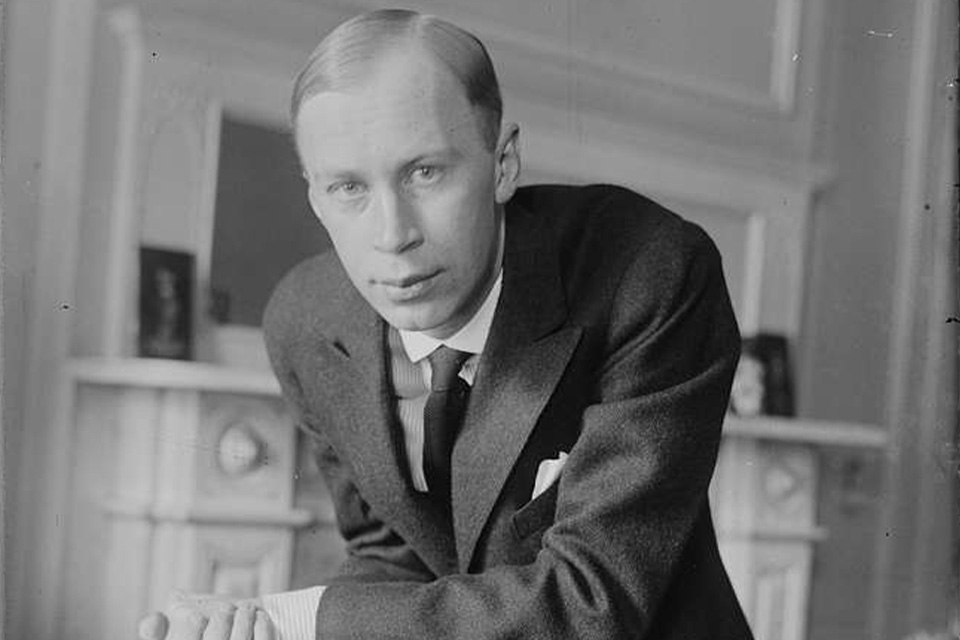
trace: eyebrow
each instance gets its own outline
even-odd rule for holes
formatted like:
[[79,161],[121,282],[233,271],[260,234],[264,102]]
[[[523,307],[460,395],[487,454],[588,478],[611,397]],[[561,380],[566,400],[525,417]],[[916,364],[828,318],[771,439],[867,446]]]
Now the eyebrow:
[[450,147],[420,154],[408,161],[402,164],[403,169],[407,170],[412,167],[430,160],[453,161],[463,157],[463,153],[454,147]]
[[[453,147],[440,148],[419,154],[400,164],[400,172],[408,171],[419,164],[433,160],[451,162],[462,158],[464,154],[459,150]],[[363,170],[347,169],[333,169],[329,171],[321,169],[312,174],[314,179],[319,182],[324,182],[346,180],[362,180]]]
[[347,180],[357,180],[360,176],[358,172],[351,170],[334,170],[329,172],[322,170],[312,173],[314,180],[321,182]]

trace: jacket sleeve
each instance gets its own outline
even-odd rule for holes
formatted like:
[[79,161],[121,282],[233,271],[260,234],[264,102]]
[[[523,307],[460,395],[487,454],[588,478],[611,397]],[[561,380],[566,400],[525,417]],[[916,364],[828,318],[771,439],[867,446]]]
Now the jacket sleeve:
[[347,556],[331,583],[408,581],[423,582],[431,580],[434,576],[405,542],[387,525],[373,514],[354,483],[349,465],[341,461],[331,446],[321,444],[318,454],[318,465],[336,507],[338,528],[346,543]]
[[555,521],[544,534],[536,561],[522,566],[496,566],[480,573],[445,576],[428,582],[370,582],[333,585],[325,593],[318,610],[318,638],[325,640],[344,638],[612,638],[645,636],[672,581],[681,573],[681,557],[705,508],[708,486],[716,460],[722,422],[739,348],[739,336],[714,245],[699,228],[687,225],[679,255],[663,263],[648,255],[638,255],[623,275],[610,312],[603,363],[599,375],[597,401],[583,411],[581,435],[569,455],[559,483]]
[[315,459],[335,506],[338,529],[345,541],[347,557],[330,583],[411,581],[424,582],[431,580],[434,576],[409,547],[392,529],[374,515],[356,487],[350,465],[342,460],[326,438],[323,419],[309,412],[296,376],[287,365],[268,328],[268,346],[274,371],[281,386],[282,393],[293,413],[296,424],[313,442]]

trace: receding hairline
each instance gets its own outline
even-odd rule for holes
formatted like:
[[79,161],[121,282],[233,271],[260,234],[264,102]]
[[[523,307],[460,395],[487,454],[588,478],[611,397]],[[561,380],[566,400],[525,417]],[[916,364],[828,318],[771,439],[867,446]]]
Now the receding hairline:
[[502,102],[497,77],[490,57],[482,41],[471,33],[439,17],[406,10],[386,9],[361,14],[339,25],[318,44],[296,78],[290,108],[290,121],[295,138],[297,118],[304,103],[311,97],[330,91],[348,92],[359,87],[370,80],[377,66],[390,55],[400,49],[421,51],[439,68],[446,69],[461,88],[476,117],[481,135],[492,149],[496,146],[502,124]]
[[[445,130],[460,129],[467,130],[490,152],[495,151],[497,140],[489,140],[491,133],[499,139],[499,131],[489,132],[489,115],[477,104],[471,104],[454,74],[417,42],[399,45],[371,63],[369,73],[350,86],[314,92],[303,100],[297,122],[294,122],[294,142],[299,146],[302,131],[296,127],[311,120],[312,101],[334,99],[338,105],[340,96],[353,100],[352,105],[399,105],[413,101],[418,105],[415,110],[406,112],[421,120],[429,119]],[[347,114],[351,112],[335,111]]]
[[397,57],[409,57],[414,58],[421,56],[434,69],[448,76],[452,81],[463,89],[464,97],[472,104],[463,83],[454,70],[421,40],[414,37],[402,37],[379,43],[369,56],[353,64],[350,73],[338,74],[334,82],[314,83],[302,92],[296,105],[291,105],[292,116],[298,114],[304,103],[314,96],[326,93],[353,93],[361,91],[377,82],[377,76],[384,64]]

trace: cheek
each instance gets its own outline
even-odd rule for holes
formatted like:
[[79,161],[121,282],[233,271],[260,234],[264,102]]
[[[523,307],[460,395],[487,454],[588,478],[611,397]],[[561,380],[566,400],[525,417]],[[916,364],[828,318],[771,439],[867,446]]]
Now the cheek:
[[363,281],[364,267],[370,263],[365,249],[366,245],[364,235],[358,225],[338,224],[330,224],[325,221],[324,226],[330,238],[336,253],[351,279],[358,285]]
[[366,270],[370,265],[370,261],[368,256],[359,242],[351,238],[342,244],[342,246],[336,248],[341,260],[352,276],[359,283],[360,277],[364,275]]
[[438,234],[443,234],[444,238],[454,250],[468,254],[481,253],[491,235],[495,235],[496,227],[496,217],[492,192],[484,180],[466,186],[445,200],[435,208],[436,214],[430,217],[437,221],[436,228]]
[[484,212],[476,210],[469,211],[460,209],[456,215],[447,215],[431,228],[429,235],[431,252],[440,253],[452,265],[460,264],[463,269],[471,271],[475,269],[480,258],[486,254],[489,243],[495,241],[490,229],[492,225],[483,218]]

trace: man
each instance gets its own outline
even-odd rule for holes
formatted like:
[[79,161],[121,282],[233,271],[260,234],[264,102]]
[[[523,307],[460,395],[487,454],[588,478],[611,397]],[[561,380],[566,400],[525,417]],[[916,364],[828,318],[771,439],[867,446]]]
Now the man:
[[[480,41],[447,22],[405,11],[376,11],[343,23],[320,44],[296,82],[291,113],[312,207],[333,241],[336,255],[312,259],[294,269],[276,289],[263,324],[271,362],[303,429],[318,441],[318,462],[330,489],[349,555],[337,579],[325,587],[262,598],[261,604],[285,640],[300,638],[751,638],[719,556],[706,498],[740,341],[715,247],[700,229],[630,191],[609,186],[516,188],[520,170],[519,127],[501,121],[500,94],[490,61]],[[215,614],[203,603],[186,604],[168,637],[269,637],[270,626],[249,607]]]

